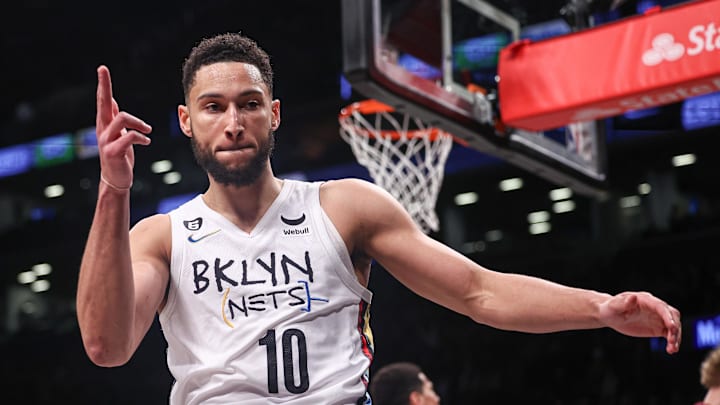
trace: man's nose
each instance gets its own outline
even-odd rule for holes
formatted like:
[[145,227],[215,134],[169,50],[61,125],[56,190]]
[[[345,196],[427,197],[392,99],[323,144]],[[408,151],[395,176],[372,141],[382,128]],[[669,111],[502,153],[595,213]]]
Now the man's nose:
[[242,115],[237,106],[231,105],[226,111],[226,123],[225,132],[227,136],[235,138],[241,134],[244,129],[243,120]]

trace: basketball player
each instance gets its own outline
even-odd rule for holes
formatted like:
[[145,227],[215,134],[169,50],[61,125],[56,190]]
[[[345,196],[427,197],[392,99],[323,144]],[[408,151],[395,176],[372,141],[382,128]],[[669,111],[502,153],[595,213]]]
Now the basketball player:
[[433,384],[422,371],[418,365],[410,362],[395,362],[387,365],[378,370],[373,376],[369,388],[373,400],[382,405],[436,405],[440,403],[440,399],[434,389]]
[[150,145],[150,125],[120,109],[113,97],[108,67],[98,67],[97,130],[101,172],[97,203],[80,270],[76,306],[84,347],[91,360],[99,366],[120,366],[131,358],[157,313],[168,345],[167,362],[175,381],[170,396],[171,404],[258,404],[293,402],[312,404],[369,403],[366,384],[374,347],[368,323],[371,294],[367,289],[371,260],[376,260],[415,293],[484,324],[503,329],[536,333],[607,327],[627,335],[641,337],[661,336],[667,339],[667,352],[676,353],[680,344],[680,312],[647,292],[628,292],[613,296],[589,290],[572,288],[531,277],[488,270],[422,233],[395,199],[374,184],[354,179],[309,183],[275,178],[269,159],[281,118],[281,102],[273,97],[273,75],[267,54],[251,40],[238,34],[224,34],[199,42],[182,66],[185,104],[177,107],[181,129],[190,139],[197,162],[208,173],[209,185],[206,191],[167,215],[154,215],[140,221],[128,232],[135,145]]

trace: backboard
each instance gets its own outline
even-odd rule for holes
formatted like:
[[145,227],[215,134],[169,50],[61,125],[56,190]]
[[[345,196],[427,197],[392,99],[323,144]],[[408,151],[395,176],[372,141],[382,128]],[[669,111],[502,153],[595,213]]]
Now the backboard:
[[523,38],[541,39],[571,32],[571,27],[559,17],[527,24],[528,19],[521,20],[492,2],[477,0],[342,0],[342,10],[344,75],[354,89],[366,97],[375,99],[418,117],[466,142],[466,146],[502,159],[559,185],[567,186],[584,195],[601,198],[606,192],[604,122],[589,121],[542,132],[523,130],[506,126],[500,116],[499,103],[523,102],[520,100],[499,100],[497,65],[500,50]]

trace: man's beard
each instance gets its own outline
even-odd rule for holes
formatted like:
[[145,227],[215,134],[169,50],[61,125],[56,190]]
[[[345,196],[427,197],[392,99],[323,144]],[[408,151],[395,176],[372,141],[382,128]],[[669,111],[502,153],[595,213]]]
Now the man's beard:
[[268,141],[260,144],[257,154],[243,167],[236,168],[232,169],[227,167],[217,160],[212,151],[199,145],[194,136],[191,139],[192,150],[196,161],[215,181],[226,186],[231,185],[239,187],[249,185],[255,182],[261,175],[273,151],[275,142],[273,130],[268,133]]

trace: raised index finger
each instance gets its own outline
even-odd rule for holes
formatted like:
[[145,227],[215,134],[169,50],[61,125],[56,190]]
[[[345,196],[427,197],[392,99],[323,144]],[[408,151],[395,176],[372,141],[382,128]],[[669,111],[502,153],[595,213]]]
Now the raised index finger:
[[112,87],[109,70],[106,66],[102,65],[97,68],[98,80],[98,84],[96,97],[97,105],[96,127],[101,128],[111,122],[113,117],[112,108]]

